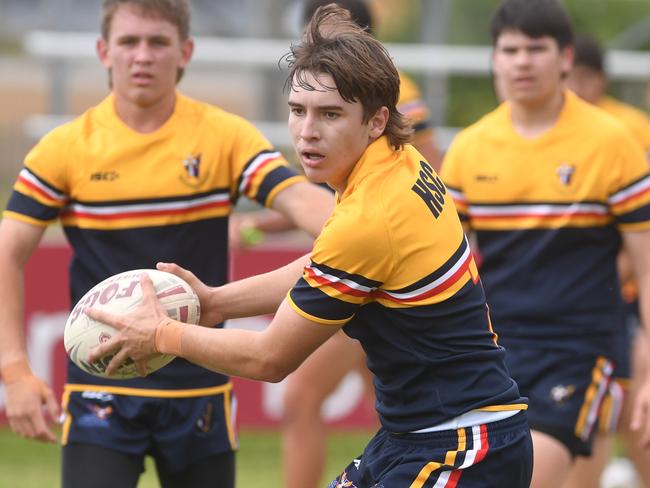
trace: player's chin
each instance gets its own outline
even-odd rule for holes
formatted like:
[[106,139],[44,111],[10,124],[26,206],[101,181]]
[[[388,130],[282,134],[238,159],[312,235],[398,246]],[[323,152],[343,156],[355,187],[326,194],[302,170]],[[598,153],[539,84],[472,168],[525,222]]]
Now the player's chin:
[[305,175],[310,182],[319,184],[327,182],[327,175],[323,171],[318,168],[307,166],[303,164],[302,166]]

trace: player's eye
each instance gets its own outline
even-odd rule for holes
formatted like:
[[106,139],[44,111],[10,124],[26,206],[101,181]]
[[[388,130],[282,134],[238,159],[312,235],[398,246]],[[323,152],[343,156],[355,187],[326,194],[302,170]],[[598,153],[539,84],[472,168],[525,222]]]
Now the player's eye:
[[294,107],[296,106],[290,108],[291,115],[292,114],[298,116],[303,115],[305,110],[300,107]]
[[336,112],[325,112],[324,115],[326,119],[333,120],[339,117],[339,114]]
[[118,44],[131,47],[138,44],[138,39],[134,37],[126,37],[124,38],[119,39]]
[[166,46],[170,44],[169,43],[167,39],[163,38],[153,38],[150,42],[151,45],[158,47]]

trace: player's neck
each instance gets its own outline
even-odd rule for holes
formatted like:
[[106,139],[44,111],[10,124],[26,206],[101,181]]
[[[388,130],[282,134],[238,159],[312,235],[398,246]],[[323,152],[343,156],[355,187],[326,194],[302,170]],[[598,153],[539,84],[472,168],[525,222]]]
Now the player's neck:
[[557,121],[564,105],[564,92],[560,89],[547,98],[535,103],[528,102],[522,103],[512,100],[511,103],[511,115],[513,127],[518,134],[525,138],[535,138],[545,133],[553,127]]
[[133,130],[140,133],[150,133],[155,131],[164,125],[166,121],[170,118],[174,111],[176,100],[176,94],[175,91],[151,104],[140,104],[115,94],[115,110],[118,117],[129,127]]

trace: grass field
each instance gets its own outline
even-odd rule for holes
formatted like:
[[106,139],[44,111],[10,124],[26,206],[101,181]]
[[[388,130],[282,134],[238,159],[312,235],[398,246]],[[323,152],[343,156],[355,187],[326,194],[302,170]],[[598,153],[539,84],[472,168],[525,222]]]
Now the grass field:
[[[57,446],[24,440],[13,434],[6,428],[0,428],[0,488],[55,488],[59,486],[59,468],[60,452]],[[276,431],[257,431],[245,430],[240,433],[241,450],[238,455],[237,468],[237,488],[282,488],[280,446],[280,437]],[[371,436],[371,432],[350,432],[334,431],[328,439],[328,464],[325,478],[329,481],[358,454]],[[138,488],[154,488],[158,486],[152,462],[148,459],[145,470]]]

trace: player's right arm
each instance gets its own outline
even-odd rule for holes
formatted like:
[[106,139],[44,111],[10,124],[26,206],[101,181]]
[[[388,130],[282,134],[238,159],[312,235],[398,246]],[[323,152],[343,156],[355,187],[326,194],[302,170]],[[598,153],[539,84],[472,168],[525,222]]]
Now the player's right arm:
[[24,331],[24,266],[42,238],[45,227],[34,225],[5,216],[0,225],[0,270],[0,294],[5,302],[0,311],[0,375],[5,388],[6,415],[12,430],[23,437],[56,443],[56,437],[50,427],[43,410],[44,405],[52,419],[58,418],[59,408],[54,396],[49,387],[32,373],[28,361]]

